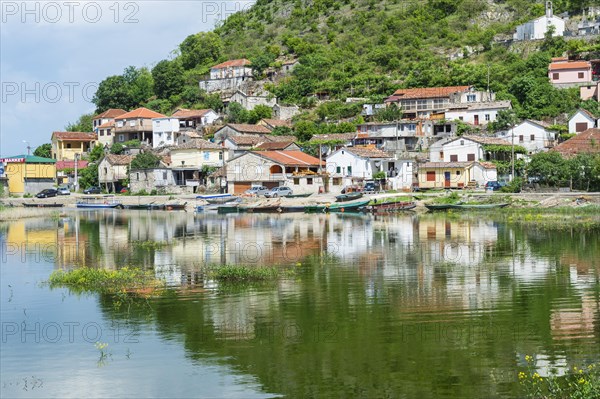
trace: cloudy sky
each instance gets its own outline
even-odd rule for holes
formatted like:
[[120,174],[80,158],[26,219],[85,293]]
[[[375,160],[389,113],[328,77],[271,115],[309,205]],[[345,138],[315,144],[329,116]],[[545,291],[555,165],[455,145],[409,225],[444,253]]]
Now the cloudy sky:
[[91,101],[98,83],[108,76],[119,74],[129,65],[153,67],[160,60],[171,57],[178,44],[190,34],[211,30],[219,20],[251,5],[250,1],[202,1],[198,0],[180,1],[175,0],[123,1],[10,1],[0,0],[0,80],[1,84],[0,113],[0,157],[26,154],[28,143],[34,149],[41,144],[49,142],[53,131],[62,131],[69,122],[74,122],[83,113],[93,112],[95,108]]

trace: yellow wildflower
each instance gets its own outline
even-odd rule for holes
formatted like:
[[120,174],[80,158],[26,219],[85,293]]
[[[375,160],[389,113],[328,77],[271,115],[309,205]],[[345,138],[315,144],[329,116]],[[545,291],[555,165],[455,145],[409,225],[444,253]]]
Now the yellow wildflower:
[[525,359],[527,362],[531,362],[532,360],[532,356],[527,355],[526,354]]
[[523,372],[519,372],[519,379],[524,379],[526,378],[526,374]]

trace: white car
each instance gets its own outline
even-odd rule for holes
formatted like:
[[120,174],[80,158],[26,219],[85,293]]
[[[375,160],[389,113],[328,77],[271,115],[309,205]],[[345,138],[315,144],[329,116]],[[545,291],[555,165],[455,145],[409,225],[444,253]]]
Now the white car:
[[268,192],[263,195],[268,198],[286,197],[292,195],[293,195],[293,191],[288,187],[282,186],[278,187],[275,187]]
[[58,195],[70,195],[70,191],[68,187],[64,186],[60,186],[62,187],[58,187],[57,192],[58,190]]
[[260,195],[264,195],[270,191],[267,187],[263,186],[254,186],[256,187],[251,187],[251,188],[245,191],[245,194],[260,196]]

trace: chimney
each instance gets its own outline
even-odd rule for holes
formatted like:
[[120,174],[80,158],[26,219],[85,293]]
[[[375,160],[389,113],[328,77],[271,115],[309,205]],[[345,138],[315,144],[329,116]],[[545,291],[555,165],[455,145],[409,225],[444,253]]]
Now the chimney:
[[553,16],[552,2],[551,1],[547,1],[546,4],[546,17],[548,18],[552,18]]

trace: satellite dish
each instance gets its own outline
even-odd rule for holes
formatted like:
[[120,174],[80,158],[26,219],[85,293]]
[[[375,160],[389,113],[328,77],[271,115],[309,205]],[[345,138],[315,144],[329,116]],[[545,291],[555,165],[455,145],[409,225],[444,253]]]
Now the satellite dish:
[[321,145],[320,148],[321,153],[323,156],[327,156],[331,150],[331,148],[327,145]]

